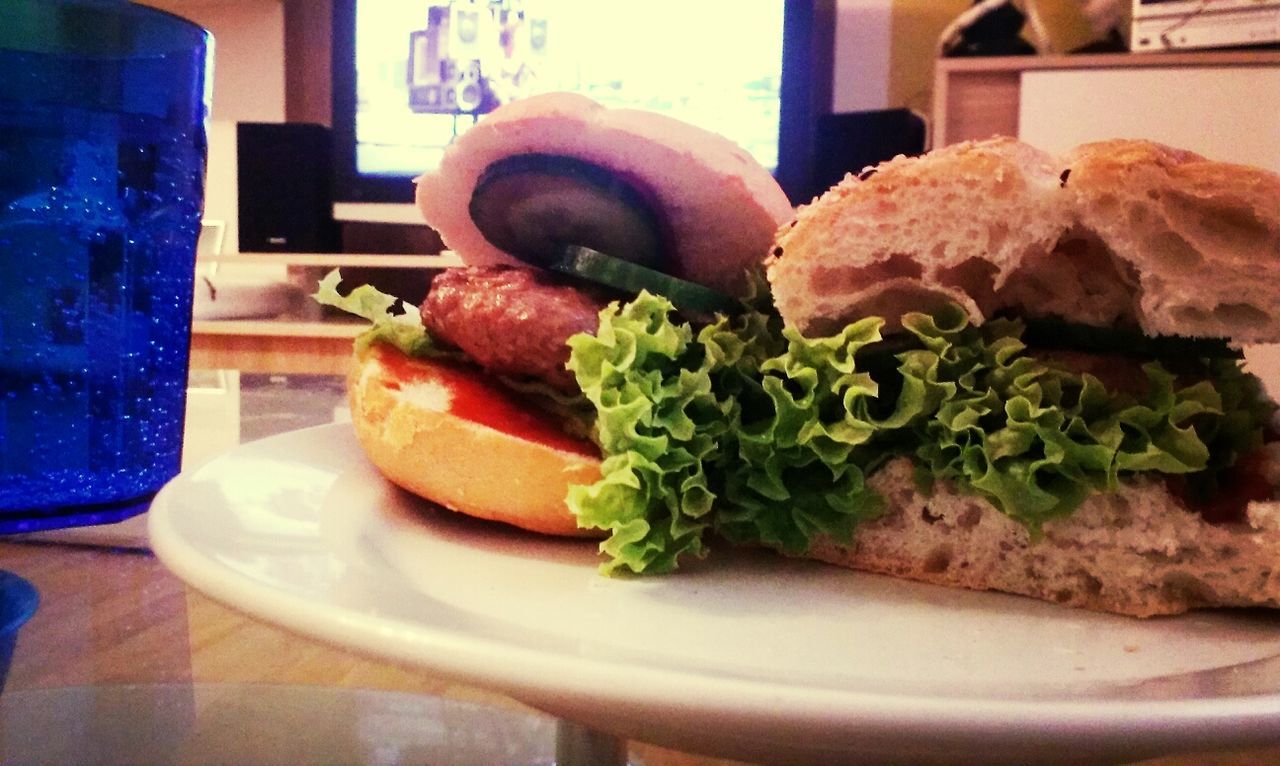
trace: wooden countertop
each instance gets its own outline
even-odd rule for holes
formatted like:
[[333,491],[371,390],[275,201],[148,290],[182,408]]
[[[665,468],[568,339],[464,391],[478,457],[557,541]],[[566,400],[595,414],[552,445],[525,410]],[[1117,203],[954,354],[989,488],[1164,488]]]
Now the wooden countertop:
[[[352,739],[386,738],[385,746],[420,752],[424,738],[438,748],[409,762],[483,763],[479,747],[488,727],[526,737],[518,743],[547,763],[554,753],[556,721],[505,696],[305,638],[255,620],[184,585],[145,546],[145,517],[136,517],[111,528],[67,530],[34,538],[0,539],[0,567],[30,580],[40,592],[40,607],[21,632],[9,676],[0,699],[0,763],[24,763],[21,733],[5,727],[35,716],[39,740],[83,737],[94,743],[119,741],[98,727],[129,727],[134,739],[166,735],[183,743],[182,751],[155,756],[163,763],[197,764],[227,762],[221,756],[198,752],[211,726],[245,726],[234,763],[311,763],[305,749],[279,760],[280,739],[261,735],[278,717],[281,729],[297,725],[288,717],[309,704],[325,715],[359,722],[327,735],[329,745],[347,747]],[[189,398],[184,470],[192,470],[231,446],[263,421],[298,422],[294,412],[265,413],[234,370],[222,377],[223,391],[208,386]],[[730,766],[733,762],[685,754],[642,743],[632,743],[629,757],[650,766]],[[332,410],[333,386],[321,397],[309,382],[307,390],[259,394],[256,400],[307,410]],[[69,705],[103,721],[81,721],[70,731],[60,730]],[[339,750],[319,758],[326,762],[359,762],[362,750]],[[459,719],[482,729],[465,735],[448,730]],[[185,712],[167,710],[175,695],[195,705]],[[92,762],[119,763],[109,752],[87,754]],[[265,711],[253,706],[255,700],[274,700],[276,706]],[[438,719],[418,722],[419,709]],[[151,762],[155,751],[142,751],[141,762]],[[299,407],[308,395],[313,407]]]
[[[141,686],[167,687],[234,686],[232,693],[250,697],[285,687],[358,691],[351,699],[366,707],[365,716],[376,718],[404,703],[405,694],[492,711],[494,717],[527,717],[550,733],[554,724],[550,718],[507,697],[436,677],[416,669],[373,659],[303,638],[252,619],[185,586],[146,550],[29,542],[0,542],[0,566],[30,580],[40,590],[41,608],[22,631],[0,707],[2,713],[4,698],[21,699],[24,692],[72,690],[85,687],[125,689]],[[679,753],[643,743],[631,745],[631,759],[653,766],[730,766],[733,762]],[[4,716],[0,715],[0,762],[20,763],[14,752],[5,750]],[[457,762],[474,762],[460,743]],[[392,692],[383,698],[367,692]],[[147,722],[134,722],[144,732]]]

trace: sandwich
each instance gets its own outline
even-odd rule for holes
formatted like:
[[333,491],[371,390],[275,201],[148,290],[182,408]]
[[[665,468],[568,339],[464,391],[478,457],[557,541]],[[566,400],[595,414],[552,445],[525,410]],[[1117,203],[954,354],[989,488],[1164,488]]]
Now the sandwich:
[[867,483],[886,502],[882,513],[845,540],[822,535],[802,555],[850,567],[946,585],[1016,593],[1069,605],[1138,616],[1173,614],[1206,606],[1280,606],[1279,452],[1272,424],[1275,408],[1258,379],[1241,368],[1241,345],[1280,342],[1280,177],[1266,171],[1223,163],[1142,140],[1089,143],[1057,159],[1008,138],[947,147],[921,158],[893,160],[845,181],[806,208],[779,234],[768,269],[776,306],[789,327],[819,337],[867,316],[883,317],[882,331],[904,332],[926,350],[898,355],[908,380],[946,382],[942,403],[929,402],[908,451],[876,466]]
[[1240,346],[1280,340],[1280,178],[1138,140],[1092,144],[1059,159],[1008,138],[965,144],[872,167],[794,211],[764,169],[723,139],[665,119],[556,94],[502,106],[454,143],[438,169],[419,181],[419,207],[467,266],[438,275],[420,309],[362,287],[343,295],[336,273],[322,282],[318,298],[374,320],[358,344],[349,384],[356,436],[387,478],[439,506],[545,533],[598,536],[605,573],[664,573],[720,544],[760,546],[852,568],[951,586],[1011,593],[1139,617],[1209,606],[1279,606],[1280,457],[1270,425],[1276,407],[1241,362]]

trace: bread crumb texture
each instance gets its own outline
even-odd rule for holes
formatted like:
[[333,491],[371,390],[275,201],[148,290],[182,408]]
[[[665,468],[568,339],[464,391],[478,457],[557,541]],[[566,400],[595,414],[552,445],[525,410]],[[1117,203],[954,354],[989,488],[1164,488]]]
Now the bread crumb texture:
[[954,587],[1015,593],[1070,606],[1142,617],[1176,614],[1198,607],[1231,606],[1280,606],[1280,572],[1275,571],[1275,551],[1280,549],[1279,502],[1252,503],[1246,523],[1212,525],[1182,507],[1159,480],[1138,479],[1124,483],[1117,492],[1092,496],[1070,517],[1045,523],[1040,539],[1033,539],[1026,528],[980,497],[961,494],[942,482],[928,496],[915,491],[910,458],[897,458],[872,476],[869,484],[886,498],[887,512],[879,518],[858,527],[852,546],[823,538],[808,552],[811,558],[861,570]]
[[1058,159],[1011,138],[956,144],[917,158],[899,157],[859,176],[849,175],[833,189],[798,210],[795,220],[779,229],[768,266],[775,299],[785,321],[807,335],[828,334],[853,319],[874,314],[886,316],[891,330],[903,311],[927,310],[941,301],[959,301],[979,322],[1006,308],[1027,317],[1059,315],[1092,325],[1132,324],[1148,333],[1230,338],[1239,343],[1280,342],[1280,176],[1264,170],[1219,162],[1147,141],[1121,140],[1087,144]]

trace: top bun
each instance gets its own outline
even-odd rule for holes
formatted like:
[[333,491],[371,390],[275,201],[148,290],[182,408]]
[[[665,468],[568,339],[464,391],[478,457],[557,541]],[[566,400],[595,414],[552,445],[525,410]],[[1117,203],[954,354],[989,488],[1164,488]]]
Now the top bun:
[[899,157],[855,177],[851,175],[809,205],[801,207],[792,226],[779,232],[769,275],[777,305],[786,322],[807,334],[829,334],[866,315],[883,315],[892,325],[905,311],[928,310],[946,302],[958,302],[980,321],[996,308],[994,292],[1012,279],[1030,253],[1049,251],[1069,224],[1070,214],[1060,193],[1056,165],[1050,156],[1010,138],[978,143],[956,144],[919,158]]
[[1146,333],[1228,337],[1240,343],[1280,342],[1280,175],[1256,168],[1208,160],[1199,155],[1144,141],[1108,141],[1080,146],[1063,158],[1063,167],[1068,176],[1064,187],[1081,226],[1102,239],[1117,259],[1129,266],[1137,278],[1136,311]]
[[1005,309],[1027,317],[1055,315],[1092,325],[1130,324],[1148,333],[1230,338],[1241,344],[1280,341],[1280,176],[1260,170],[1219,162],[1145,141],[1112,141],[1082,146],[1059,160],[1008,137],[950,146],[917,158],[896,158],[856,177],[851,176],[801,211],[792,227],[780,231],[768,271],[777,305],[787,323],[808,334],[829,334],[858,316],[883,315],[892,328],[904,311],[927,310],[944,301],[958,301],[978,323]]
[[553,93],[513,101],[486,116],[447,147],[439,167],[418,179],[417,203],[427,222],[439,232],[445,244],[469,265],[520,264],[518,260],[489,243],[472,222],[467,208],[480,174],[494,162],[513,155],[531,153],[567,155],[608,168],[650,192],[672,233],[676,276],[729,292],[740,292],[747,268],[760,262],[767,253],[777,227],[793,215],[792,207],[773,177],[746,152],[723,137],[668,117],[638,110],[610,109],[577,94]]

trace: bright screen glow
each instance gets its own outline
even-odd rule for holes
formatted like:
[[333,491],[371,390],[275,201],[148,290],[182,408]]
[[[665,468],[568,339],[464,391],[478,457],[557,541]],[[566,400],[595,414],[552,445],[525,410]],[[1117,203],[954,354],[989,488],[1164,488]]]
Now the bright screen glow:
[[415,175],[436,165],[445,146],[493,107],[528,94],[563,90],[578,92],[606,105],[658,111],[728,136],[771,170],[777,165],[784,0],[499,0],[358,0],[356,24],[356,167],[361,175],[399,177]]

